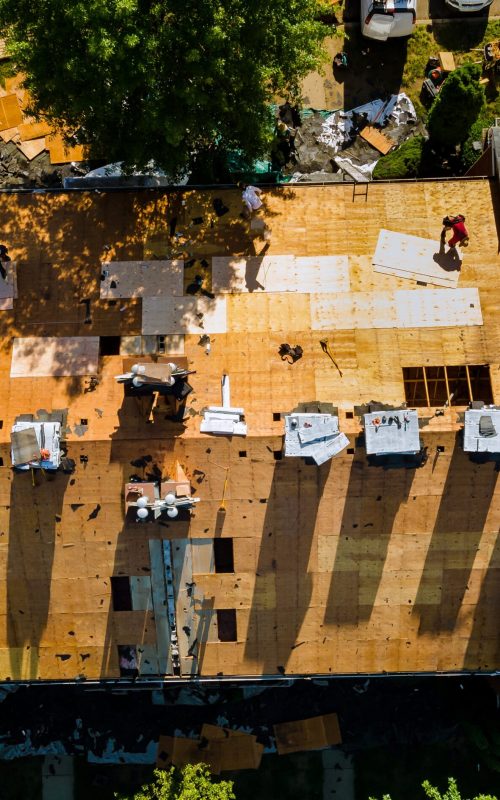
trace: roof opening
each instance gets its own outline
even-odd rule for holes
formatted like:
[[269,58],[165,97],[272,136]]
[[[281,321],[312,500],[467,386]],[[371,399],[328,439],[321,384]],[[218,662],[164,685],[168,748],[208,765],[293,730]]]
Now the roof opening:
[[233,538],[221,537],[214,539],[214,551],[215,573],[234,573],[234,559]]
[[98,338],[100,343],[99,348],[99,352],[100,356],[119,355],[120,351],[121,337],[119,336],[102,336]]
[[449,366],[436,366],[408,367],[403,368],[403,378],[407,405],[414,407],[431,407],[448,405],[459,406],[466,406],[475,400],[481,400],[486,404],[494,403],[491,385],[489,365],[471,365]]
[[127,576],[111,576],[111,585],[113,609],[115,611],[127,611],[132,610],[132,602],[129,577]]
[[237,641],[236,609],[219,609],[217,612],[217,621],[219,641],[226,642]]

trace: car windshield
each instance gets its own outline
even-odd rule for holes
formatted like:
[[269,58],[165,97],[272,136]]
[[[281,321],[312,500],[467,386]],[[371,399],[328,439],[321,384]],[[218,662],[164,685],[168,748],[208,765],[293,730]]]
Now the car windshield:
[[394,15],[394,13],[410,13],[415,15],[415,9],[411,0],[388,0],[388,2],[384,2],[384,0],[374,0],[369,7],[368,18],[375,14]]

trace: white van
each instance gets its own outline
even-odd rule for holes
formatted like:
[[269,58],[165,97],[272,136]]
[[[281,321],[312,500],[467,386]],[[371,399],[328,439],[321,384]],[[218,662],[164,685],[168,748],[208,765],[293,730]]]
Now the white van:
[[413,33],[416,20],[416,0],[370,0],[361,0],[361,29],[364,36],[386,42],[388,38],[408,36]]

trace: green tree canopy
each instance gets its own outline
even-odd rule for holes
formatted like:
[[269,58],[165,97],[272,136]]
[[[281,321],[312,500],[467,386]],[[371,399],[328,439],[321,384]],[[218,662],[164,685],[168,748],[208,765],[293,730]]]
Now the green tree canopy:
[[[422,785],[426,796],[431,800],[467,800],[462,797],[454,778],[448,778],[448,785],[447,790],[442,794],[439,789],[431,785],[429,781],[424,781]],[[479,794],[470,800],[497,800],[497,798],[491,795],[487,795]],[[383,795],[383,800],[392,800],[389,794]],[[370,798],[370,800],[374,800],[374,798]]]
[[464,64],[449,75],[433,103],[429,113],[428,128],[431,140],[437,145],[451,149],[465,141],[472,125],[477,118],[484,104],[485,98],[484,89],[479,83],[481,72],[480,66],[476,64]]
[[187,765],[180,770],[173,767],[168,770],[154,770],[154,782],[144,786],[132,796],[114,795],[121,800],[235,800],[232,781],[223,781],[212,783],[210,771],[203,763],[195,765]]
[[223,149],[241,149],[250,160],[259,155],[270,141],[268,101],[277,93],[296,96],[300,79],[317,65],[322,53],[321,43],[329,29],[316,20],[318,0],[122,0],[0,0],[0,25],[6,30],[10,49],[17,66],[26,74],[26,86],[32,94],[34,113],[74,132],[82,143],[88,143],[96,156],[143,166],[152,159],[172,174],[180,174],[192,155],[217,145]]

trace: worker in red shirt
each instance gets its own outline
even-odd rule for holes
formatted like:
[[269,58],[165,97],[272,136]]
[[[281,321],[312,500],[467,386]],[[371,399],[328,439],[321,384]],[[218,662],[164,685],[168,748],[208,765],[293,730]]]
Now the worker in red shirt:
[[465,226],[465,217],[460,214],[453,216],[446,216],[443,220],[443,229],[441,233],[441,242],[444,244],[447,231],[452,230],[453,234],[452,238],[448,242],[448,246],[453,249],[458,243],[460,247],[467,247],[469,243],[469,235],[466,227]]

